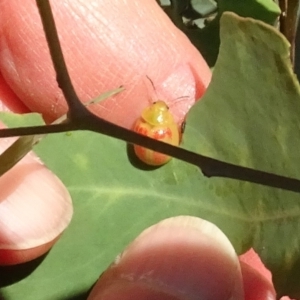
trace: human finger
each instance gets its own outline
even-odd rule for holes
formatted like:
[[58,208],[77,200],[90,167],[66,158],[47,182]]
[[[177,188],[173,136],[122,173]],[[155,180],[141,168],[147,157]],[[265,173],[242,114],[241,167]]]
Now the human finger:
[[[70,222],[73,210],[70,196],[66,189],[58,178],[44,166],[34,153],[30,153],[26,157],[10,170],[0,177],[0,265],[8,265],[17,264],[32,260],[48,251],[58,238]],[[0,75],[0,111],[26,112],[26,109],[6,84]],[[0,154],[12,143],[15,138],[0,138]],[[0,127],[4,127],[1,123]]]
[[243,299],[242,280],[239,263],[233,247],[223,233],[213,224],[195,217],[185,216],[180,216],[165,220],[147,229],[136,239],[127,248],[101,276],[87,300],[95,300],[100,299],[104,300],[123,299],[162,299],[166,300],[181,299],[195,300],[202,299],[225,300],[233,299],[237,300]]
[[[184,34],[175,27],[154,0],[134,1],[105,0],[89,1],[65,1],[51,2],[67,65],[75,88],[82,101],[90,100],[105,91],[124,85],[127,90],[112,99],[95,106],[93,110],[100,116],[126,127],[131,127],[133,122],[140,114],[144,107],[157,97],[162,98],[167,101],[178,122],[182,121],[187,111],[194,101],[202,95],[210,80],[210,71],[203,59]],[[0,67],[5,79],[13,90],[31,110],[41,112],[47,120],[52,120],[66,112],[66,104],[62,94],[57,85],[54,72],[35,1],[10,0],[0,2],[1,15],[0,26]],[[180,96],[184,96],[184,101],[177,101]],[[149,83],[148,77],[152,80],[154,87]],[[171,104],[177,100],[176,106]]]

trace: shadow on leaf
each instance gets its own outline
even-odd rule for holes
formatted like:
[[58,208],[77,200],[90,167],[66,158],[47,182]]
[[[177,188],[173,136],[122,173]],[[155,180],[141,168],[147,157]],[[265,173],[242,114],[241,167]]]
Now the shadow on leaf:
[[[91,292],[95,284],[93,284],[93,286],[87,290],[86,291],[82,291],[73,295],[66,297],[59,298],[56,300],[85,300],[89,297],[88,296]],[[0,299],[1,300],[1,297]]]
[[134,151],[134,148],[132,144],[127,144],[127,153],[129,161],[130,161],[131,165],[141,170],[147,171],[151,171],[156,169],[160,167],[161,166],[152,166],[145,163],[140,160],[136,155]]
[[[4,266],[0,267],[0,288],[11,285],[25,278],[31,274],[40,264],[45,258],[46,257],[48,253],[47,253],[42,256],[30,262],[18,265],[10,266]],[[2,298],[2,297],[0,293],[0,300],[6,298]]]

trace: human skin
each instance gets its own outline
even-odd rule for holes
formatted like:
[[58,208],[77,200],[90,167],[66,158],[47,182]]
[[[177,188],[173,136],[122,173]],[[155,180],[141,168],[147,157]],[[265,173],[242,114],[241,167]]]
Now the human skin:
[[[210,80],[210,71],[197,51],[183,34],[175,28],[153,0],[138,1],[102,0],[88,1],[52,1],[54,13],[67,65],[75,88],[81,100],[86,101],[106,91],[124,85],[126,90],[120,94],[96,106],[94,112],[100,116],[125,127],[130,128],[144,107],[157,98],[166,99],[178,123],[182,120],[192,103],[202,95]],[[230,244],[214,225],[194,218],[185,217],[169,220],[152,228],[131,244],[117,264],[113,264],[99,280],[100,292],[107,291],[111,292],[105,299],[119,299],[120,295],[133,299],[133,295],[139,295],[139,299],[150,297],[157,299],[176,299],[186,293],[191,300],[205,294],[206,299],[243,299],[242,290],[246,290],[244,299],[251,300],[275,299],[275,293],[269,279],[243,262],[239,262]],[[42,113],[46,121],[51,121],[66,112],[66,104],[55,80],[55,76],[35,2],[31,0],[0,0],[0,66],[3,77],[0,77],[0,94],[4,109],[11,109],[18,112],[35,111]],[[156,262],[152,289],[144,289],[144,282],[124,281],[120,284],[120,274],[129,273],[138,276],[141,270],[133,266],[149,267],[149,257]],[[32,246],[25,255],[33,258],[45,252],[44,243],[49,248],[54,240],[49,237]],[[65,200],[69,197],[54,176],[44,169],[48,181],[57,188],[56,193],[59,198],[63,192]],[[39,178],[34,178],[36,189],[28,189],[21,194],[24,199],[29,199],[38,192],[38,188],[41,183]],[[178,273],[172,271],[172,260],[184,274],[184,278],[176,277]],[[161,268],[162,262],[170,262],[165,268]],[[198,289],[191,288],[192,282],[197,283]],[[64,212],[70,217],[71,207]],[[116,289],[110,289],[115,283],[119,284]],[[61,209],[56,207],[48,207],[53,211]],[[154,86],[148,81],[147,77],[151,78]],[[184,95],[182,102],[177,99]],[[61,233],[61,223],[57,234]],[[193,264],[199,268],[190,268]],[[0,194],[6,192],[1,188]],[[162,290],[161,285],[168,288]],[[65,226],[69,223],[64,219]]]

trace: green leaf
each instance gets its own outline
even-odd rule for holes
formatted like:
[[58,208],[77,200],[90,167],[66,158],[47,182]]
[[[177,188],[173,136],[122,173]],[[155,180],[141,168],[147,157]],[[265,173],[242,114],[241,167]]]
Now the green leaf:
[[209,66],[213,67],[216,61],[219,51],[219,46],[220,42],[219,31],[220,26],[219,22],[222,15],[225,11],[231,11],[243,17],[249,17],[274,25],[281,12],[279,6],[272,0],[245,0],[241,1],[231,0],[218,0],[218,13],[214,20],[209,23],[206,27],[199,29],[191,28],[193,29],[186,28],[181,25],[179,26],[189,38],[205,59]]
[[[219,199],[207,199],[210,193],[209,180],[203,177],[197,168],[174,159],[166,166],[159,169],[146,171],[133,167],[127,155],[126,145],[122,142],[93,133],[85,132],[74,132],[70,134],[49,135],[36,147],[36,151],[48,166],[61,178],[68,188],[74,201],[74,219],[62,238],[37,269],[22,281],[2,289],[3,296],[9,299],[63,299],[68,299],[72,296],[83,293],[88,290],[101,273],[133,238],[145,228],[167,217],[184,214],[206,217],[225,224],[225,230],[230,232],[233,227],[233,235],[242,236],[243,226],[236,228],[235,223],[235,218],[227,218],[231,210],[227,208],[221,209]],[[206,186],[201,186],[201,180],[207,182]]]
[[229,0],[219,0],[218,3],[219,15],[226,11],[230,11],[235,13],[243,17],[250,17],[255,19],[260,20],[273,26],[281,12],[279,6],[272,0],[245,0],[241,1]]
[[[32,150],[33,146],[41,139],[42,135],[34,135],[32,136],[26,136],[19,138],[8,148],[0,155],[0,177],[9,170],[23,158],[28,152]],[[37,114],[31,114],[26,117],[30,120],[29,121],[27,126],[32,125],[39,125],[43,124],[41,116]],[[26,116],[22,115],[18,115],[20,116],[16,116],[16,120],[15,123],[17,124],[19,121],[20,126],[24,126],[24,123]],[[9,114],[0,112],[0,119],[5,122],[5,120],[10,118]],[[17,127],[18,125],[15,125]]]
[[[188,114],[184,142],[185,147],[198,153],[229,162],[287,176],[300,178],[300,86],[292,70],[289,55],[289,45],[282,35],[272,27],[250,19],[242,19],[231,13],[226,13],[221,20],[221,43],[220,54],[215,67],[212,80],[204,97]],[[242,244],[253,247],[259,254],[268,268],[272,271],[274,284],[279,295],[289,294],[291,298],[300,297],[299,277],[300,273],[300,194],[286,192],[257,185],[227,180],[213,180],[212,187],[216,195],[221,194],[226,205],[233,204],[232,215],[238,215],[237,226],[246,225],[241,240],[238,244],[230,231],[229,236],[237,249],[241,249]],[[217,223],[224,231],[223,224]]]
[[205,16],[210,14],[214,12],[217,8],[217,3],[213,0],[191,0],[190,3],[191,7],[195,12],[201,16]]
[[[45,133],[41,135],[31,135],[19,137],[15,142],[0,155],[0,176],[1,176],[8,171],[22,159],[27,153],[33,149],[33,146],[37,144],[42,138],[46,136]],[[90,105],[95,104],[108,98],[119,93],[125,89],[123,87],[119,87],[119,88],[106,92],[91,100],[85,103],[85,107]],[[68,116],[63,115],[51,124],[58,124],[66,120]],[[38,117],[39,122],[36,123],[39,125],[44,124],[39,115]],[[0,119],[3,115],[3,120],[5,120],[5,113],[0,113]],[[29,119],[33,119],[32,115]],[[22,116],[19,116],[19,119],[22,118]]]
[[11,113],[4,112],[0,112],[0,118],[4,123],[10,127],[14,126],[15,127],[21,127],[36,126],[44,124],[40,114],[36,113],[20,114],[15,114],[14,113],[13,118]]
[[[228,179],[206,178],[195,167],[174,159],[163,168],[144,170],[136,167],[135,161],[127,155],[128,149],[123,142],[89,132],[75,132],[68,134],[49,135],[36,147],[36,151],[44,161],[62,180],[68,188],[74,201],[74,218],[63,236],[37,268],[22,280],[1,289],[3,299],[43,300],[54,299],[84,299],[87,291],[119,252],[142,230],[164,218],[177,215],[191,215],[201,217],[218,225],[230,239],[239,254],[253,246],[273,273],[273,278],[279,295],[286,294],[299,298],[300,216],[300,198],[299,194]],[[231,14],[226,14],[222,22],[220,55],[214,71],[212,82],[202,101],[193,108],[187,119],[187,127],[184,136],[184,147],[221,159],[289,176],[300,178],[299,164],[300,124],[299,86],[292,72],[288,57],[288,46],[284,39],[271,27],[253,20],[239,18]],[[0,282],[21,272],[21,265],[10,275],[4,270],[0,270]]]

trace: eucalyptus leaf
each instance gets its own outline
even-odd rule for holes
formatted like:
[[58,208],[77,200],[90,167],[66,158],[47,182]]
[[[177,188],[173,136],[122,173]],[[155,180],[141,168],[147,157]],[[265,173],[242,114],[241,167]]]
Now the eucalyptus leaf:
[[[41,139],[41,135],[34,135],[32,136],[26,136],[19,138],[13,142],[11,146],[6,149],[0,156],[0,177],[9,170],[23,158],[28,152],[32,150],[33,146]],[[43,124],[43,122],[38,114],[31,114],[26,116],[22,115],[16,116],[15,124],[19,122],[20,126],[24,126],[24,124],[31,125],[39,125]],[[10,115],[6,113],[0,113],[1,120],[5,122],[6,118]],[[29,119],[29,122],[26,123],[25,119]],[[14,125],[17,126],[19,125]]]
[[[184,136],[184,147],[199,153],[228,162],[296,178],[300,178],[300,86],[293,72],[289,55],[289,45],[285,38],[274,28],[261,22],[250,19],[242,19],[231,13],[225,13],[221,20],[221,47],[211,83],[202,100],[195,105],[188,115],[186,129]],[[248,223],[238,244],[231,233],[226,232],[237,249],[241,248],[242,244],[251,246],[257,251],[268,268],[272,271],[274,283],[279,296],[287,294],[291,297],[300,299],[300,195],[246,183],[215,179],[212,189],[216,195],[221,194],[224,202],[235,203],[235,212],[240,218],[236,226],[242,226]],[[223,224],[217,223],[224,231]]]
[[213,12],[217,9],[217,4],[215,1],[211,0],[191,0],[190,2],[193,9],[202,16],[208,15],[209,14]]
[[[233,12],[243,17],[250,17],[267,23],[273,25],[275,24],[281,12],[279,6],[272,0],[245,0],[241,1],[229,0],[218,0],[218,15],[203,28],[186,28],[180,24],[176,24],[176,18],[172,17],[175,24],[181,29],[182,29],[202,55],[210,66],[213,67],[216,61],[219,51],[220,38],[219,35],[220,23],[219,25],[220,18],[224,12],[229,11]],[[175,13],[173,10],[172,12],[173,16]],[[176,8],[175,4],[174,8]]]
[[[137,234],[147,227],[167,217],[178,215],[191,215],[201,217],[218,225],[230,239],[239,254],[252,247],[259,253],[266,264],[272,271],[278,295],[288,294],[299,299],[300,241],[300,194],[234,180],[204,177],[196,167],[174,159],[165,166],[157,169],[140,169],[131,154],[130,148],[120,141],[90,132],[74,132],[67,134],[48,135],[35,149],[46,165],[58,175],[70,191],[74,204],[74,218],[61,239],[33,272],[19,281],[7,286],[2,282],[1,296],[5,299],[41,300],[60,299],[85,299],[88,290],[114,258]],[[288,176],[300,178],[299,164],[300,124],[300,89],[291,68],[288,55],[288,44],[280,34],[272,27],[251,19],[243,19],[226,12],[221,23],[221,48],[211,84],[203,99],[188,114],[183,147],[220,159]],[[15,276],[0,268],[0,279]],[[21,272],[17,266],[15,273]]]
[[[33,149],[33,146],[37,144],[42,138],[46,136],[45,134],[41,135],[32,135],[24,136],[19,138],[8,148],[0,155],[0,176],[1,176],[8,171],[24,157],[27,153]],[[123,87],[119,87],[119,88],[106,92],[91,100],[85,103],[85,106],[89,106],[100,102],[119,93],[125,89]],[[63,116],[54,121],[53,124],[58,124],[65,121],[68,117],[64,114]],[[2,113],[2,120],[5,120],[5,113]],[[34,125],[40,125],[45,123],[41,121]],[[37,116],[38,120],[40,118]],[[21,116],[18,118],[22,118]],[[1,112],[0,117],[1,119]]]
[[219,14],[222,14],[223,12],[230,11],[235,13],[243,17],[250,17],[264,22],[269,24],[274,25],[281,12],[279,6],[272,0],[245,0],[241,1],[229,0],[218,0],[218,6]]
[[[70,191],[74,205],[74,218],[63,236],[40,265],[26,278],[1,290],[4,299],[57,299],[71,299],[77,295],[84,294],[93,284],[101,273],[135,236],[147,227],[167,217],[178,215],[192,215],[210,219],[224,225],[223,229],[238,238],[247,229],[242,226],[237,227],[233,204],[229,203],[222,208],[223,201],[222,196],[212,199],[207,198],[211,192],[211,181],[201,175],[198,168],[174,159],[164,167],[158,169],[146,171],[133,166],[127,152],[126,143],[89,132],[73,132],[68,134],[49,135],[35,147],[37,153],[43,160],[61,179]],[[8,274],[0,269],[0,280]]]

